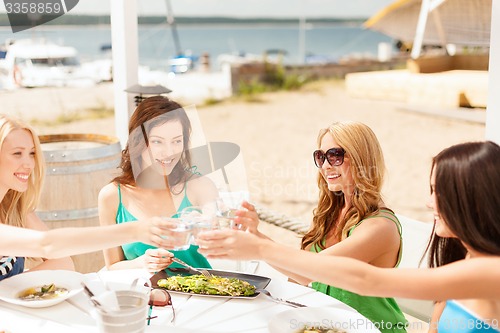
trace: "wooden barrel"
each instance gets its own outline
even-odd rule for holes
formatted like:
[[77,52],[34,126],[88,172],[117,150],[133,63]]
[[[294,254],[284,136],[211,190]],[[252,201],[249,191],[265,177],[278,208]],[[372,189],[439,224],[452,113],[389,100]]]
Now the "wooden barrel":
[[[39,205],[36,214],[51,228],[99,226],[98,214],[98,194],[101,188],[110,182],[118,173],[118,168],[121,157],[121,146],[117,138],[102,135],[84,134],[63,134],[59,135],[43,135],[39,136],[47,166],[44,186],[42,192]],[[97,252],[74,256],[75,267],[78,272],[85,273],[99,271],[104,265],[102,250]]]

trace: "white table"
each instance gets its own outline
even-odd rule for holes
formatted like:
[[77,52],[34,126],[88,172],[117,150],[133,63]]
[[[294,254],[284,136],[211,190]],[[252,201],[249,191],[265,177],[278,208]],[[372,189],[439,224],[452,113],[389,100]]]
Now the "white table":
[[[162,308],[154,308],[152,315],[159,317],[151,320],[151,325],[146,327],[146,332],[162,332],[169,331],[182,333],[187,332],[225,332],[268,333],[267,323],[275,315],[293,307],[275,303],[264,295],[260,295],[254,299],[228,299],[172,294],[173,302],[176,313],[176,319],[175,324],[170,323],[171,311],[170,307]],[[0,329],[6,329],[12,333],[37,332],[77,332],[94,333],[98,332],[94,318],[90,316],[91,308],[89,300],[84,293],[80,293],[70,299],[52,307],[36,309],[19,306],[0,301]],[[315,291],[307,287],[286,281],[284,276],[261,261],[254,274],[271,277],[272,281],[267,288],[274,296],[295,301],[309,306],[320,307],[332,307],[355,312],[353,309],[331,297]],[[111,283],[124,283],[128,284],[137,277],[149,278],[150,274],[142,270],[123,270],[121,271],[106,271],[98,273],[102,279]],[[221,265],[213,265],[219,269]]]

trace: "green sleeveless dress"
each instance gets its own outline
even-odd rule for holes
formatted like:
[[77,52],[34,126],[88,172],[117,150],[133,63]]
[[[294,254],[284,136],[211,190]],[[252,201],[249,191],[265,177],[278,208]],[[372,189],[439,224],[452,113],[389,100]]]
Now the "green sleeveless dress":
[[[378,328],[382,333],[397,332],[406,332],[407,321],[395,300],[392,298],[386,298],[366,296],[362,296],[340,288],[318,282],[312,282],[312,288],[335,298],[350,306],[374,323],[374,327]],[[394,222],[398,227],[401,243],[398,255],[398,260],[395,267],[399,265],[402,252],[402,228],[400,222],[392,211],[382,210],[393,217],[385,216],[384,217]],[[348,238],[357,226],[368,219],[380,216],[371,216],[361,221],[350,229],[348,233]],[[316,243],[309,251],[318,253],[322,250]]]
[[[211,266],[205,257],[197,251],[198,246],[192,245],[186,250],[178,250],[180,251],[168,250],[178,258],[194,267],[201,268],[211,268]],[[132,260],[144,254],[147,249],[156,248],[156,247],[140,242],[135,242],[122,245],[124,255],[127,260]],[[120,184],[118,186],[119,203],[115,220],[117,224],[122,223],[137,221],[137,218],[132,215],[125,207],[122,203]],[[190,207],[192,205],[187,196],[185,188],[183,199],[176,213],[171,217],[177,218],[180,211],[186,207]],[[173,262],[169,267],[179,268],[183,266]]]

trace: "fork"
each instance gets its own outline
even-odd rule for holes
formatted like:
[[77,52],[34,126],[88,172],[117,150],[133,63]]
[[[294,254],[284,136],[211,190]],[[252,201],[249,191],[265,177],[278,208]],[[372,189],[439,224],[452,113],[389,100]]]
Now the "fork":
[[256,290],[262,293],[274,301],[274,302],[287,305],[294,307],[307,307],[306,305],[291,301],[278,298],[272,295],[268,290],[264,289],[258,289]]
[[195,268],[189,265],[183,261],[173,256],[172,261],[177,263],[186,267],[190,270],[197,272],[201,274],[207,278],[211,278],[213,277],[211,273],[204,269]]

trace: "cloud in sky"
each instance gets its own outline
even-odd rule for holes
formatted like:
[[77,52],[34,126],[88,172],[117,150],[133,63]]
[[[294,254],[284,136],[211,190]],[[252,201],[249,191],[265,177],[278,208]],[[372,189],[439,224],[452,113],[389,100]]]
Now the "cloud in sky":
[[[173,13],[177,16],[221,16],[244,17],[298,17],[302,14],[306,17],[369,17],[395,0],[271,0],[171,0]],[[120,1],[118,0],[81,0],[72,13],[77,14],[109,14],[110,8],[110,1]],[[161,15],[166,12],[166,0],[137,0],[138,15]]]

